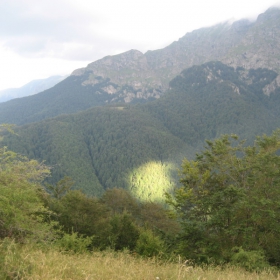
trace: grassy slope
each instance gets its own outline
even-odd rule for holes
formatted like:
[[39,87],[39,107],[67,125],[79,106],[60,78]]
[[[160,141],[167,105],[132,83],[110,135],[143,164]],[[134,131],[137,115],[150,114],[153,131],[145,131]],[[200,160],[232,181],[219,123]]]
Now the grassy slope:
[[222,269],[218,267],[209,267],[204,269],[183,264],[179,257],[177,262],[166,262],[153,259],[142,259],[127,253],[107,252],[99,252],[80,254],[66,254],[52,249],[46,250],[36,249],[29,246],[24,246],[20,248],[18,245],[9,245],[5,254],[1,256],[1,262],[3,265],[0,271],[2,277],[10,277],[6,279],[42,279],[46,280],[61,279],[73,280],[96,279],[104,280],[121,279],[131,280],[144,279],[177,280],[182,279],[206,279],[210,280],[223,279],[234,280],[232,279],[247,280],[265,280],[280,279],[276,275],[269,271],[260,273],[250,273],[238,268],[231,267]]

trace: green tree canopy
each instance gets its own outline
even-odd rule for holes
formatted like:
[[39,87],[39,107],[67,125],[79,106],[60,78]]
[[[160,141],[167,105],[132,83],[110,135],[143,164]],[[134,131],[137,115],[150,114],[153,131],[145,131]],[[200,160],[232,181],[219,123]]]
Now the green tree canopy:
[[257,137],[253,146],[245,146],[245,141],[239,141],[236,135],[225,135],[215,141],[207,141],[207,145],[204,151],[197,155],[195,161],[184,160],[181,172],[181,181],[182,187],[176,190],[174,196],[168,195],[168,203],[173,205],[182,224],[183,230],[180,241],[180,247],[179,251],[187,257],[202,261],[211,259],[217,261],[229,261],[234,253],[234,248],[239,247],[247,251],[255,251],[264,252],[268,260],[273,263],[280,263],[280,227],[279,223],[280,217],[280,158],[279,154],[280,142],[280,130],[276,130],[271,136]]
[[34,160],[30,160],[11,151],[7,150],[6,146],[5,147],[0,148],[0,238],[11,237],[21,240],[24,238],[31,237],[36,240],[43,240],[52,239],[54,233],[52,223],[48,223],[50,212],[46,207],[45,209],[42,199],[43,195],[46,195],[40,184],[43,179],[49,174],[50,170],[45,165]]

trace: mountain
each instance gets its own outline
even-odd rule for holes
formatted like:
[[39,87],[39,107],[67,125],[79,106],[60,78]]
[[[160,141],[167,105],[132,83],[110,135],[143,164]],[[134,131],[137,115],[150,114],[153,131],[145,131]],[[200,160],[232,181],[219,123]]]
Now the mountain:
[[165,192],[171,190],[178,181],[177,171],[184,156],[191,158],[203,147],[204,139],[213,139],[225,133],[235,133],[251,142],[262,133],[268,134],[280,126],[280,81],[279,68],[280,10],[272,8],[259,16],[255,22],[244,20],[231,23],[227,22],[193,31],[165,48],[143,54],[135,49],[122,54],[106,57],[90,64],[84,68],[75,70],[72,75],[49,89],[35,95],[16,99],[0,104],[0,123],[14,123],[20,125],[16,130],[17,134],[5,136],[2,144],[17,152],[39,160],[43,160],[52,167],[52,175],[48,182],[53,184],[66,175],[74,179],[76,188],[92,195],[100,195],[108,188],[118,187],[128,189],[134,196],[144,200],[162,200]]
[[244,67],[248,69],[253,68],[255,69],[260,68],[268,68],[276,71],[279,75],[280,71],[279,55],[280,53],[280,31],[279,27],[280,19],[280,8],[270,8],[264,13],[259,15],[256,22],[249,28],[245,35],[241,40],[239,44],[230,49],[227,53],[221,60],[223,62],[234,67],[240,66]]
[[19,88],[11,88],[3,90],[0,91],[0,103],[3,102],[8,101],[15,98],[19,98],[36,94],[52,87],[67,77],[65,76],[52,76],[46,79],[42,79],[34,80]]
[[48,181],[53,183],[65,176],[71,176],[76,183],[74,188],[83,189],[87,194],[100,195],[107,188],[119,187],[127,189],[135,196],[144,200],[162,200],[165,191],[170,191],[178,181],[177,171],[184,157],[193,157],[196,152],[202,148],[205,139],[213,139],[225,133],[236,133],[250,142],[254,140],[255,136],[264,133],[269,133],[280,125],[280,87],[275,87],[274,91],[269,94],[264,94],[264,89],[275,82],[278,76],[275,71],[262,68],[249,70],[239,67],[235,69],[220,62],[209,62],[202,65],[193,66],[184,70],[170,82],[168,91],[159,99],[143,104],[119,104],[95,107],[78,113],[60,116],[35,123],[27,124],[16,129],[17,135],[7,135],[2,143],[11,149],[35,159],[43,160],[52,167],[52,176]]
[[[0,123],[7,122],[19,124],[34,122],[48,118],[80,111],[96,106],[115,103],[133,103],[151,101],[159,98],[168,90],[169,82],[184,69],[211,61],[220,61],[235,68],[242,67],[248,70],[252,69],[265,68],[275,71],[278,75],[280,71],[280,8],[270,8],[264,13],[258,16],[257,20],[253,22],[242,20],[234,22],[224,22],[211,27],[203,28],[188,33],[180,39],[163,49],[148,52],[144,54],[136,50],[131,50],[122,54],[105,57],[90,64],[84,68],[75,70],[72,75],[54,87],[34,96],[26,97],[19,100],[13,100],[0,104]],[[268,95],[280,85],[280,75],[270,84],[263,90]]]
[[[264,13],[260,15],[254,23],[247,20],[240,20],[232,23],[228,22],[221,23],[211,27],[203,28],[199,29],[187,34],[180,39],[165,48],[154,51],[149,51],[144,54],[136,50],[132,50],[126,53],[114,56],[108,56],[90,64],[86,68],[78,69],[71,74],[77,76],[84,76],[84,80],[81,85],[94,85],[99,82],[96,78],[101,77],[104,79],[109,78],[112,83],[117,85],[113,88],[108,89],[108,93],[117,94],[117,96],[113,96],[112,101],[120,99],[128,103],[134,99],[143,99],[152,97],[157,98],[168,89],[168,82],[177,75],[184,69],[210,61],[217,60],[234,67],[244,67],[247,69],[268,68],[280,73],[279,63],[280,49],[280,9],[276,8],[270,8]],[[129,85],[130,91],[126,90]]]

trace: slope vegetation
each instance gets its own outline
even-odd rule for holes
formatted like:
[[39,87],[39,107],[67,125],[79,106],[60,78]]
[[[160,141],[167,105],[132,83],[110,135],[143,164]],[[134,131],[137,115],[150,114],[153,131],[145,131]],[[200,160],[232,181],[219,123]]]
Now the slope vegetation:
[[194,66],[185,70],[170,83],[170,91],[160,99],[146,104],[130,105],[121,105],[97,107],[76,114],[66,115],[19,127],[17,131],[18,135],[6,136],[5,143],[11,149],[24,154],[31,158],[42,160],[53,167],[53,175],[49,182],[54,182],[66,175],[72,177],[76,182],[75,187],[82,189],[90,194],[99,195],[107,188],[120,187],[125,188],[141,199],[162,199],[165,191],[170,190],[177,184],[177,169],[184,157],[193,157],[196,152],[203,147],[204,140],[216,138],[225,133],[236,133],[250,142],[258,135],[265,133],[269,133],[280,125],[279,99],[280,91],[277,87],[270,96],[263,94],[263,88],[275,81],[277,75],[273,70],[261,69],[248,71],[242,68],[235,69],[218,62],[212,62],[199,66]]

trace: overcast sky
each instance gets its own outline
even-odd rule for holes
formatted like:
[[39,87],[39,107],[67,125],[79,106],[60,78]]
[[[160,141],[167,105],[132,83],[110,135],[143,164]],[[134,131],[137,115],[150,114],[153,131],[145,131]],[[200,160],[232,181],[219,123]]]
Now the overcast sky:
[[90,0],[0,0],[0,89],[19,87],[35,79],[46,78],[50,76],[60,74],[65,75],[80,67],[84,67],[89,63],[105,56],[117,54],[132,49],[137,49],[143,52],[162,48],[195,29],[212,25],[230,19],[253,18],[273,5],[280,5],[279,1],[271,0],[153,0]]

